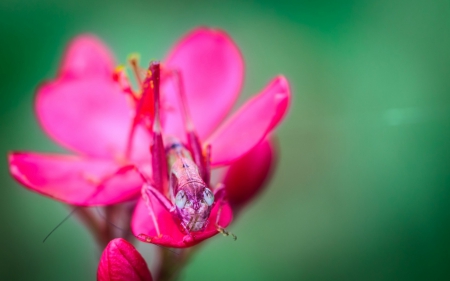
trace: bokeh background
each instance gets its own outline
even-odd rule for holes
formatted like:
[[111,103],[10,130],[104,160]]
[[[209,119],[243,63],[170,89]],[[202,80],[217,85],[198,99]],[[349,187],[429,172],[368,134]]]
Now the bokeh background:
[[[74,217],[68,220],[43,245],[42,240],[69,212],[64,205],[25,190],[9,177],[6,154],[10,150],[61,151],[39,128],[33,112],[34,89],[40,81],[54,77],[65,45],[72,37],[82,32],[92,32],[102,38],[114,51],[119,62],[124,63],[129,53],[140,52],[144,61],[163,58],[172,44],[187,31],[199,25],[219,27],[230,33],[240,47],[245,58],[247,73],[241,103],[259,90],[275,75],[281,73],[289,78],[294,93],[289,115],[278,130],[279,162],[276,173],[266,190],[242,214],[229,230],[239,235],[237,241],[219,236],[208,241],[183,274],[183,280],[450,280],[450,140],[450,1],[381,0],[377,1],[189,1],[103,1],[1,0],[0,5],[0,151],[3,158],[0,165],[0,280],[94,280],[100,252],[87,231]],[[139,247],[152,264],[153,245],[144,245]]]

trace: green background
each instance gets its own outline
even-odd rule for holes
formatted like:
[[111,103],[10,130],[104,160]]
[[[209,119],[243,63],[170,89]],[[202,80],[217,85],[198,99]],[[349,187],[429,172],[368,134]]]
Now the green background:
[[[54,77],[65,43],[80,32],[92,32],[102,38],[114,51],[119,62],[124,63],[129,52],[140,52],[144,62],[163,57],[177,38],[198,25],[218,26],[230,33],[240,47],[245,58],[247,70],[242,102],[260,89],[274,76],[281,73],[287,76],[292,86],[293,98],[289,114],[278,130],[280,152],[278,169],[266,190],[242,214],[229,229],[239,237],[237,241],[219,236],[208,241],[183,274],[183,280],[450,280],[450,145],[450,1],[280,1],[123,1],[23,1],[1,0],[0,5],[0,149],[3,159],[0,164],[0,280],[94,280],[100,252],[87,231],[75,218],[71,218],[43,244],[42,240],[69,211],[64,205],[26,190],[10,178],[6,161],[6,151],[22,150],[62,152],[39,128],[33,112],[34,89],[42,80]],[[141,245],[140,249],[154,266],[154,245]]]

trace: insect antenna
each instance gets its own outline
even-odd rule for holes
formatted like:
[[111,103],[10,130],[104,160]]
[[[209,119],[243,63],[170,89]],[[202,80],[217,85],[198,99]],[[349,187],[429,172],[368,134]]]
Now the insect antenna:
[[42,243],[46,243],[45,242],[51,235],[57,229],[66,221],[81,207],[78,206],[76,207],[74,207],[70,213],[59,223],[51,230],[43,240]]
[[160,248],[165,249],[169,252],[173,254],[178,257],[182,256],[181,255],[181,253],[177,251],[178,250],[172,248],[159,245],[153,244],[154,245]]
[[[134,165],[126,165],[121,167],[112,173],[106,176],[97,184],[96,188],[93,193],[89,196],[88,196],[84,202],[85,203],[87,203],[98,195],[98,194],[102,189],[107,181],[113,178],[113,176],[120,174],[126,173],[130,171],[136,170]],[[66,221],[74,214],[79,210],[86,204],[82,204],[78,206],[74,206],[74,207],[68,215],[51,230],[43,240],[43,244],[50,237],[53,232],[54,232]]]

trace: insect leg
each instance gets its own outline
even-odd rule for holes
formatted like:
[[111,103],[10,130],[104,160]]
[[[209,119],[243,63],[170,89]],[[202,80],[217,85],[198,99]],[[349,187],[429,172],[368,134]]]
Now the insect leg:
[[[171,212],[175,209],[173,205],[166,196],[159,191],[159,190],[148,184],[144,184],[142,189],[142,193],[143,197],[144,195],[148,197],[146,198],[152,197],[156,197],[156,198],[163,206],[167,211]],[[145,191],[145,195],[144,193]]]
[[144,184],[141,191],[143,200],[144,200],[146,205],[149,212],[149,214],[152,219],[154,225],[156,229],[157,235],[157,236],[161,236],[161,234],[157,220],[153,207],[151,200],[147,193],[147,188],[150,187],[146,184]]
[[153,135],[153,144],[151,145],[152,163],[152,175],[154,184],[156,188],[164,194],[169,195],[168,184],[168,179],[167,162],[164,144],[163,141],[161,129],[160,114],[160,62],[155,61],[150,64],[148,76],[149,74],[151,76],[150,85],[150,90],[153,90],[154,96],[154,117],[152,129]]
[[149,211],[149,214],[151,218],[156,229],[157,235],[161,237],[161,233],[159,227],[159,226],[155,212],[153,208],[152,198],[156,197],[156,198],[163,206],[167,211],[171,212],[175,209],[174,208],[171,203],[164,195],[160,193],[160,191],[156,189],[147,183],[144,183],[141,190],[142,197]]
[[194,126],[191,116],[189,112],[187,101],[184,89],[184,86],[182,74],[179,70],[173,70],[172,72],[177,82],[178,93],[179,95],[179,100],[181,104],[182,114],[184,121],[184,125],[188,142],[189,149],[194,159],[195,164],[198,166],[200,174],[204,182],[209,186],[209,172],[206,167],[207,165],[207,158],[210,157],[206,155],[202,149],[201,143]]
[[237,240],[237,236],[236,235],[232,233],[227,231],[224,227],[220,226],[219,222],[220,220],[220,216],[222,211],[223,205],[223,201],[220,201],[220,204],[219,209],[217,213],[216,222],[216,227],[218,232],[225,236],[229,236],[231,235],[234,240]]
[[236,235],[232,233],[227,231],[224,227],[220,226],[220,218],[224,203],[226,202],[226,193],[225,186],[223,183],[219,183],[216,187],[214,191],[214,193],[215,199],[217,203],[215,204],[219,204],[219,209],[217,213],[216,220],[215,224],[218,232],[225,236],[229,236],[231,235],[234,240],[238,240]]

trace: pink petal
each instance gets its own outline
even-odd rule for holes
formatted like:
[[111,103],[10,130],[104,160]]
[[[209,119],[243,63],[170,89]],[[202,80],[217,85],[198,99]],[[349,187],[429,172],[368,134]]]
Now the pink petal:
[[246,154],[231,164],[225,175],[223,182],[226,188],[226,193],[229,201],[233,208],[238,208],[249,202],[264,186],[265,182],[269,179],[276,157],[274,149],[269,140],[266,139],[254,147]]
[[[184,233],[180,230],[181,226],[175,222],[174,218],[170,212],[165,209],[155,197],[151,197],[153,209],[155,213],[161,234],[161,236],[158,236],[157,232],[150,215],[149,216],[149,211],[143,199],[139,200],[134,213],[133,216],[131,225],[133,233],[141,241],[169,247],[180,248],[186,248],[197,244],[200,242],[217,234],[218,232],[215,224],[219,209],[219,204],[216,204],[213,208],[210,215],[208,225],[205,230],[197,232],[193,232],[194,240],[187,240]],[[230,207],[228,204],[224,204],[220,213],[219,226],[226,227],[232,222],[232,212]],[[145,238],[151,238],[148,240]]]
[[101,256],[97,274],[97,281],[153,281],[152,277],[145,261],[138,251],[134,247],[132,244],[121,238],[117,238],[110,241]]
[[211,144],[212,152],[212,165],[224,165],[229,164],[243,155],[264,139],[267,134],[281,121],[287,111],[290,99],[290,91],[288,82],[282,75],[274,79],[263,91],[245,104],[222,126],[205,142]]
[[[96,79],[86,79],[73,80],[61,79],[44,85],[39,88],[36,99],[36,110],[38,118],[45,131],[54,139],[65,147],[82,154],[89,156],[113,159],[123,158],[130,128],[132,116],[131,107],[127,104],[126,97],[112,80]],[[133,150],[135,157],[149,157],[149,136],[141,129],[137,129]]]
[[70,42],[65,54],[60,70],[59,76],[67,79],[72,78],[104,77],[108,78],[111,77],[115,63],[112,55],[108,48],[96,37],[92,35],[86,34],[85,35],[81,35],[75,38]]
[[112,204],[138,197],[142,184],[142,180],[138,174],[127,166],[121,166],[111,161],[88,159],[76,156],[49,154],[27,153],[11,153],[9,156],[9,162],[10,172],[15,179],[31,190],[66,203],[83,206],[100,205]]
[[[244,74],[244,65],[242,57],[238,48],[232,40],[224,31],[205,28],[198,28],[186,35],[173,49],[169,55],[165,65],[168,70],[180,70],[183,78],[185,91],[189,110],[197,130],[201,139],[205,139],[223,119],[232,107],[240,91]],[[183,122],[180,113],[178,91],[174,86],[173,80],[166,81],[162,84],[163,100],[168,108],[165,118],[165,133],[178,136],[184,135]]]

